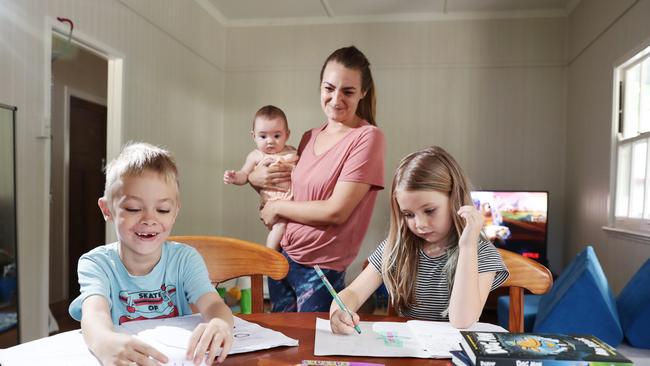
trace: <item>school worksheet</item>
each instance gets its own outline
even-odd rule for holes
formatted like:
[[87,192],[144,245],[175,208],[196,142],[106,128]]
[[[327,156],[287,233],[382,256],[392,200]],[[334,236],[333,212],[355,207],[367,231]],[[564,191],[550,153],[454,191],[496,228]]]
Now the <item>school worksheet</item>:
[[[120,331],[134,335],[155,347],[175,361],[174,365],[182,365],[181,361],[185,361],[185,352],[192,332],[202,320],[200,314],[195,314],[190,316],[136,321],[124,323],[119,327]],[[298,346],[298,340],[290,338],[281,333],[244,320],[234,316],[234,324],[233,335],[234,341],[229,354],[234,354],[248,352],[282,346]]]
[[[318,356],[337,355],[384,357],[447,358],[451,357],[450,350],[460,350],[461,336],[459,330],[453,327],[447,322],[420,321],[414,320],[403,322],[360,322],[361,334],[354,333],[349,335],[343,335],[333,334],[330,327],[329,320],[316,318],[315,346],[314,355]],[[477,323],[467,330],[486,331],[506,331],[503,327],[486,323]]]

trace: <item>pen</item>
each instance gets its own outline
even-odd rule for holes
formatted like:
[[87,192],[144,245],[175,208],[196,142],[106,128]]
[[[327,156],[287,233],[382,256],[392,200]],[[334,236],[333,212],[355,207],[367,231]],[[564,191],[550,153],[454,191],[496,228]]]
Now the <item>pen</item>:
[[[351,311],[347,307],[342,301],[318,265],[315,265],[314,268],[320,278],[338,305],[341,310],[347,312],[350,316],[353,321],[353,317]],[[360,327],[354,324],[354,328],[360,335],[361,333]]]

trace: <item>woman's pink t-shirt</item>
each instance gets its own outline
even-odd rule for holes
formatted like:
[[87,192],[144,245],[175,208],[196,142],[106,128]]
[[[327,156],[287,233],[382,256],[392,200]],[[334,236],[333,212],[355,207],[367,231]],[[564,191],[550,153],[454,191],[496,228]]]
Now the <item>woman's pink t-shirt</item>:
[[378,189],[383,189],[385,139],[381,130],[364,121],[362,126],[352,130],[327,151],[319,155],[314,155],[314,142],[318,134],[324,129],[326,125],[310,130],[304,134],[299,149],[300,159],[292,174],[292,189],[295,201],[312,201],[329,199],[338,181],[366,183],[372,186],[355,208],[346,222],[340,225],[310,226],[294,222],[289,222],[282,241],[282,247],[292,260],[298,263],[311,266],[317,264],[325,268],[341,271],[345,270],[357,255],[371,218]]

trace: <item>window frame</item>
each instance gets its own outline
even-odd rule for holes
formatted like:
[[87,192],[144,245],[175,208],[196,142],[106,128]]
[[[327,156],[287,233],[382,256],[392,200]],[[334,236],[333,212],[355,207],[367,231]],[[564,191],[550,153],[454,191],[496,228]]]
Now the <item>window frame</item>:
[[[646,131],[624,138],[623,129],[621,123],[625,124],[625,115],[630,112],[625,110],[625,76],[627,71],[645,62],[649,63],[645,72],[650,73],[650,45],[646,44],[642,50],[618,65],[614,69],[612,124],[612,139],[611,160],[610,164],[612,173],[610,177],[610,195],[608,215],[609,226],[603,228],[610,231],[635,236],[645,241],[650,239],[650,197],[650,128]],[[641,141],[646,142],[646,162],[643,195],[644,199],[641,217],[630,217],[630,203],[632,179],[629,175],[627,181],[628,187],[626,196],[628,216],[616,216],[619,191],[618,172],[621,167],[619,163],[619,153],[621,146],[630,146],[629,153],[628,167],[633,165],[633,147]],[[638,119],[641,115],[640,110],[636,110]],[[629,174],[633,171],[630,167]]]

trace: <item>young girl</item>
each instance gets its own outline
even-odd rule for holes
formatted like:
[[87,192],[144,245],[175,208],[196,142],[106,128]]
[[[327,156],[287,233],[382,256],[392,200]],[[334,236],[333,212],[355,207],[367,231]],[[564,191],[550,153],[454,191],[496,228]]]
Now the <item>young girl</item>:
[[[391,191],[391,218],[388,238],[382,242],[369,258],[370,264],[363,271],[340,295],[343,301],[352,311],[356,311],[379,286],[384,282],[391,296],[392,303],[402,315],[423,320],[448,321],[456,328],[467,328],[478,320],[489,292],[507,279],[508,273],[496,248],[488,241],[481,237],[482,215],[472,204],[468,179],[454,159],[442,148],[435,146],[410,154],[401,161],[394,175]],[[330,324],[333,332],[348,334],[354,332],[353,326],[359,322],[358,314],[353,314],[352,319],[333,302],[330,309]]]

